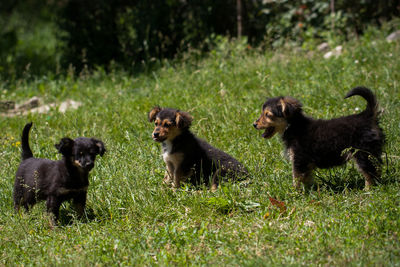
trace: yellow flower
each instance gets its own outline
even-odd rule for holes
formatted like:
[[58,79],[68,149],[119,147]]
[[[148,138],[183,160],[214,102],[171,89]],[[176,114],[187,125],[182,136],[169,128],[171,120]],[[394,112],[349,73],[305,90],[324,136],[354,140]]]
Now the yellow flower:
[[20,146],[21,143],[22,142],[18,141],[14,143],[12,143],[12,147],[13,146],[17,147]]

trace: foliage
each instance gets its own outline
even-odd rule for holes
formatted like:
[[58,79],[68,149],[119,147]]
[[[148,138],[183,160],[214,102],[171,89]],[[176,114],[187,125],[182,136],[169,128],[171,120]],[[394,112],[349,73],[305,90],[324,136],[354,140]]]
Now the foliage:
[[[129,67],[140,66],[143,62],[160,61],[165,58],[172,58],[178,53],[193,48],[208,50],[212,44],[213,36],[221,35],[231,37],[236,35],[237,21],[236,1],[229,2],[196,0],[190,1],[171,0],[167,1],[106,1],[84,2],[76,0],[70,0],[62,10],[62,28],[68,32],[66,59],[79,67],[85,64],[96,65],[108,65],[112,60]],[[330,1],[335,4],[331,7],[326,0],[313,0],[291,1],[287,0],[255,1],[242,0],[244,8],[242,9],[244,32],[250,45],[281,46],[289,41],[299,44],[315,42],[315,37],[337,43],[344,41],[352,35],[362,33],[368,25],[380,24],[399,15],[400,9],[396,0],[378,1]]]
[[190,46],[197,47],[212,33],[219,34],[225,34],[231,32],[234,24],[234,17],[228,15],[233,13],[232,7],[217,1],[182,1],[178,0],[162,1],[105,1],[85,2],[76,0],[66,1],[65,7],[61,11],[60,27],[69,33],[66,40],[68,44],[67,48],[66,59],[79,67],[86,63],[93,65],[108,65],[112,60],[130,67],[140,66],[144,62],[172,58],[178,51],[185,50]]
[[17,1],[5,0],[0,2],[0,77],[4,80],[12,80],[24,74],[35,75],[43,75],[50,72],[54,74],[59,70],[59,63],[61,56],[59,42],[57,39],[57,34],[58,26],[53,22],[54,16],[54,11],[58,8],[51,0],[43,1],[32,0],[22,1]]
[[262,12],[266,17],[266,41],[275,47],[281,46],[289,41],[295,42],[296,45],[309,42],[313,42],[323,40],[336,43],[337,44],[360,35],[371,25],[378,25],[400,16],[400,7],[397,0],[376,1],[366,0],[333,0],[329,1],[323,0],[303,0],[299,1],[281,0],[266,0]]
[[[53,1],[25,0],[19,1],[5,0],[0,2],[0,79],[12,80],[28,73],[35,75],[53,75],[69,69],[103,68],[108,69],[116,64],[129,71],[148,69],[150,65],[158,66],[163,60],[182,56],[182,53],[195,49],[201,53],[211,50],[219,36],[230,39],[238,35],[237,1],[189,0],[148,1],[126,0],[113,0],[85,1],[75,0]],[[275,47],[286,45],[302,45],[307,49],[312,49],[321,41],[328,41],[332,44],[337,44],[362,34],[368,26],[380,25],[400,15],[398,0],[373,1],[313,0],[290,1],[286,0],[239,0],[241,7],[243,35],[250,46]],[[331,6],[329,2],[334,3],[334,13]]]
[[[83,101],[83,107],[62,114],[52,110],[45,114],[32,114],[12,118],[0,117],[0,126],[3,132],[0,140],[0,265],[105,265],[121,265],[138,266],[161,265],[195,266],[204,265],[296,266],[305,265],[354,266],[394,266],[400,262],[400,183],[399,179],[400,163],[400,101],[400,47],[398,42],[387,43],[380,29],[371,29],[360,39],[344,44],[343,55],[326,60],[321,53],[287,50],[268,52],[249,48],[242,43],[234,43],[221,40],[208,57],[194,60],[188,54],[181,63],[165,62],[164,66],[153,72],[135,75],[112,69],[107,74],[101,67],[92,73],[82,72],[79,76],[73,73],[55,78],[20,79],[13,83],[0,83],[0,99],[22,101],[35,95],[42,97],[46,102],[59,102],[69,99]],[[303,102],[305,113],[317,118],[331,118],[357,112],[365,107],[365,101],[358,97],[342,100],[348,89],[358,85],[370,87],[377,95],[381,109],[381,125],[387,135],[385,150],[382,183],[368,192],[362,190],[363,178],[352,163],[340,168],[316,172],[316,189],[307,194],[294,192],[291,181],[291,166],[282,153],[283,149],[278,136],[266,141],[251,125],[261,112],[261,106],[266,97],[289,94]],[[62,205],[62,226],[51,230],[43,202],[30,213],[15,214],[12,207],[12,190],[14,177],[20,158],[18,143],[23,125],[29,121],[35,122],[29,139],[35,156],[55,159],[60,158],[53,145],[62,137],[95,136],[104,141],[108,150],[104,157],[98,159],[90,176],[87,219],[78,220],[69,204]],[[165,168],[160,152],[160,145],[151,140],[152,125],[146,121],[147,112],[156,104],[188,110],[194,117],[192,129],[200,137],[237,158],[247,166],[251,174],[251,184],[224,183],[215,193],[206,188],[195,190],[188,186],[175,191],[161,184]]]

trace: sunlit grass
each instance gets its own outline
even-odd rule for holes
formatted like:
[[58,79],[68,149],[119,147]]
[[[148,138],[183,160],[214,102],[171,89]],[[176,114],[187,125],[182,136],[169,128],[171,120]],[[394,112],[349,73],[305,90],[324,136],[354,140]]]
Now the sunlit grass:
[[[36,95],[48,103],[73,99],[84,103],[78,110],[61,114],[54,111],[40,115],[34,114],[12,118],[0,117],[2,133],[0,140],[0,212],[0,265],[91,265],[95,263],[106,265],[202,265],[219,265],[397,265],[400,259],[400,188],[399,184],[400,134],[400,61],[400,44],[377,39],[370,42],[351,43],[346,45],[342,56],[326,60],[319,53],[248,51],[239,47],[231,51],[214,51],[208,58],[164,67],[151,73],[132,76],[118,71],[105,74],[100,71],[75,77],[69,76],[52,79],[21,80],[14,84],[0,84],[0,99],[24,100]],[[350,114],[365,107],[365,101],[358,97],[342,100],[347,91],[357,85],[367,86],[376,93],[382,110],[381,125],[387,136],[382,183],[368,192],[362,190],[363,179],[352,163],[332,170],[319,170],[316,174],[317,188],[308,194],[297,193],[291,186],[291,166],[284,156],[282,144],[278,137],[266,141],[252,127],[266,97],[289,94],[303,102],[305,112],[313,117],[328,118]],[[29,139],[35,156],[56,159],[60,158],[53,145],[62,137],[95,136],[105,143],[108,151],[103,158],[99,158],[90,176],[87,219],[77,220],[68,203],[63,204],[61,215],[63,225],[52,230],[42,202],[29,213],[15,214],[12,207],[12,191],[14,176],[19,163],[19,140],[22,128],[27,121],[35,122]],[[150,139],[152,124],[147,122],[147,112],[155,105],[178,108],[189,112],[194,116],[193,132],[236,157],[248,167],[252,180],[250,184],[223,184],[216,193],[204,188],[196,190],[189,186],[175,192],[161,183],[165,168],[160,153],[160,147]],[[270,197],[284,202],[285,210],[271,204]]]

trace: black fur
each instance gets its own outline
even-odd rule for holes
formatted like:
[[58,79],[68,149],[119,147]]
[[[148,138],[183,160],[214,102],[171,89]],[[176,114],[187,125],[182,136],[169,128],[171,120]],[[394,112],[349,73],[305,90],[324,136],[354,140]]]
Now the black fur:
[[[189,130],[192,119],[188,113],[174,109],[167,108],[161,109],[156,106],[149,114],[149,121],[156,120],[156,126],[153,132],[153,138],[155,141],[162,142],[163,154],[163,158],[167,165],[167,172],[164,181],[172,181],[175,187],[179,187],[181,182],[185,181],[197,185],[204,183],[210,186],[210,178],[212,189],[216,189],[218,185],[220,176],[234,179],[241,175],[243,176],[247,175],[247,171],[245,167],[233,157],[222,151],[212,146],[205,141],[197,137]],[[168,125],[164,124],[168,121]]]
[[[195,185],[198,185],[203,182],[209,186],[209,178],[212,178],[211,184],[217,186],[219,182],[218,177],[227,177],[234,178],[238,173],[247,174],[247,171],[240,162],[228,154],[212,146],[205,141],[197,137],[187,129],[172,141],[172,148],[170,152],[171,154],[176,153],[182,153],[184,158],[180,166],[183,173],[190,173],[192,170],[192,176],[187,177],[187,181]],[[167,151],[165,142],[163,145],[163,152]]]
[[32,122],[25,125],[22,135],[22,150],[21,157],[22,161],[17,171],[14,186],[14,208],[18,211],[21,205],[28,211],[37,201],[46,200],[47,211],[53,214],[56,222],[59,216],[59,209],[62,202],[68,200],[72,199],[76,209],[81,216],[85,208],[87,189],[89,184],[88,177],[89,171],[93,168],[96,155],[103,156],[106,150],[102,141],[92,138],[81,137],[74,140],[66,137],[61,139],[60,143],[55,145],[58,150],[63,156],[61,160],[53,161],[48,159],[34,158],[29,145],[29,132]]
[[[286,123],[282,129],[281,136],[293,165],[293,175],[295,187],[299,187],[300,182],[309,185],[312,183],[311,172],[315,167],[322,168],[328,168],[344,164],[349,158],[354,158],[359,168],[366,180],[366,187],[373,185],[380,175],[381,154],[385,139],[385,135],[379,126],[379,122],[377,116],[377,102],[375,97],[371,91],[364,87],[356,87],[347,94],[345,98],[357,95],[362,96],[367,102],[367,106],[365,110],[358,114],[328,120],[314,119],[303,114],[300,102],[293,99],[289,101],[283,97],[268,99],[262,109],[270,109],[276,118],[272,120],[280,119]],[[255,122],[254,126],[259,129],[260,118]],[[269,128],[267,124],[263,129]],[[272,135],[268,133],[267,136],[271,137]]]

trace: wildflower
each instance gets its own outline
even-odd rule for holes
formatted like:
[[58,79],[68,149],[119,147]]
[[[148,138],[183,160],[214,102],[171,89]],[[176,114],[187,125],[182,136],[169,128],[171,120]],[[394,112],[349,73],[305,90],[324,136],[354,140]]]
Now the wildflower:
[[14,143],[12,143],[12,147],[13,146],[17,147],[21,145],[21,143],[22,142],[18,141]]

